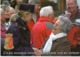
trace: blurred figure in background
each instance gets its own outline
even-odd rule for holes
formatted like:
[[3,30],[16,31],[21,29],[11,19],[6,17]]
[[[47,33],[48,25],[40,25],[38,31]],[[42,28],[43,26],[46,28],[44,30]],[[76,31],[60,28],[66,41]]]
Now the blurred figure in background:
[[30,30],[31,31],[34,25],[34,23],[35,25],[38,20],[39,20],[40,14],[39,16],[40,8],[41,8],[40,5],[40,0],[29,0],[28,3],[31,4],[35,6],[33,16],[30,22],[27,24]]
[[[34,11],[32,18],[28,24],[27,22],[27,24],[29,28],[31,34],[32,32],[33,26],[37,23],[40,17],[40,14],[39,14],[41,6],[40,5],[40,0],[29,0],[28,3],[31,4],[35,6]],[[30,36],[32,37],[32,33]],[[32,40],[31,38],[31,42],[32,44]]]
[[1,46],[1,55],[3,55],[4,49],[4,40],[6,32],[6,28],[4,26],[4,22],[6,21],[5,16],[5,12],[4,14],[5,11],[1,8],[0,7],[0,11],[1,15],[0,17],[1,23],[0,21],[0,26],[1,34],[0,32],[1,37],[0,35],[1,42],[0,40]]
[[6,18],[5,25],[6,30],[8,30],[9,26],[10,26],[9,22],[11,15],[15,13],[15,10],[9,5],[5,5],[7,4],[3,5],[2,6],[2,7],[5,12],[6,17],[5,15]]
[[[68,16],[73,23],[78,19],[80,19],[80,14],[77,2],[76,0],[67,0],[68,8],[68,10],[66,12],[70,13],[70,16]],[[64,15],[67,16],[67,14]]]
[[[74,23],[78,23],[79,25],[75,26],[75,24],[70,31],[69,34],[68,38],[69,38],[72,48],[71,49],[72,52],[80,52],[80,36],[79,38],[80,34],[80,26],[79,26],[80,24],[80,12],[78,7],[77,0],[67,0],[68,8],[68,10],[67,10],[70,14],[69,19],[70,17],[70,20]],[[80,54],[71,54],[73,55],[77,55],[75,56],[79,55],[80,55]],[[79,30],[77,32],[77,28],[78,26]],[[64,15],[67,16],[67,14]],[[79,22],[76,22],[77,21]],[[73,34],[72,35],[72,33],[73,33]],[[77,35],[77,36],[76,37],[76,35]]]
[[[43,45],[45,40],[47,39],[51,32],[53,28],[53,26],[54,22],[53,24],[54,16],[54,12],[52,6],[45,6],[47,7],[43,7],[40,11],[40,16],[39,20],[34,26],[32,30],[32,35],[31,40],[32,38],[32,43],[33,47],[40,49],[41,49],[42,45]],[[35,40],[36,40],[36,41],[35,42]]]
[[9,9],[9,17],[7,18],[6,19],[5,25],[7,31],[8,29],[9,28],[11,24],[10,23],[10,18],[14,13],[15,15],[15,11],[11,6]]
[[1,23],[0,22],[1,30],[1,38],[5,38],[6,29],[4,25],[4,24],[6,20],[5,15],[5,11],[1,8],[0,7],[0,11],[1,15],[0,17]]

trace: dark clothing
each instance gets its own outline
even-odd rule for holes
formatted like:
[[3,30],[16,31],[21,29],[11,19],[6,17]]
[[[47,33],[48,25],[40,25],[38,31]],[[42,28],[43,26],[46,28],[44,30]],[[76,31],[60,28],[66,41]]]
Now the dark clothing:
[[74,21],[75,23],[76,19],[80,19],[80,13],[78,9],[74,14],[72,14],[70,19],[73,23]]
[[[71,45],[73,45],[72,47],[74,47],[74,48],[71,48],[71,52],[80,52],[80,45],[77,45],[77,43],[78,41],[76,40],[77,38],[79,38],[80,35],[80,29],[79,30],[77,30],[77,27],[73,26],[69,32],[68,34],[68,37],[71,44]],[[76,20],[80,20],[80,12],[79,12],[79,9],[78,9],[71,15],[70,19],[74,24]],[[80,54],[72,54],[72,55],[80,55]],[[76,39],[75,38],[76,38]],[[77,46],[76,45],[77,45]],[[75,47],[74,46],[75,46]]]
[[17,2],[15,0],[11,2],[11,8],[12,6],[15,10],[15,6],[17,5]]
[[3,55],[4,49],[4,39],[2,37],[0,43],[1,41],[1,55]]
[[[63,37],[61,38],[60,38],[54,41],[53,42],[51,50],[51,52],[56,52],[56,54],[51,54],[54,56],[67,56],[68,55],[69,56],[71,54],[68,54],[68,51],[69,53],[71,48],[69,40],[68,41],[67,37]],[[60,52],[63,52],[62,54],[58,53]],[[67,52],[65,55],[64,52],[66,52]]]
[[78,46],[71,48],[72,53],[73,52],[76,52],[78,54],[72,54],[72,56],[80,56],[80,45],[76,45]]
[[[26,22],[24,22],[19,16],[14,23],[10,26],[7,32],[8,33],[14,34],[13,35],[13,43],[14,47],[13,51],[16,52],[26,52],[26,54],[23,55],[27,55],[29,55],[27,56],[32,55],[27,52],[33,52],[33,50],[30,44],[30,32],[27,25],[26,26]],[[18,55],[22,55],[24,54],[18,54]],[[15,54],[14,53],[14,55],[15,55]],[[16,55],[17,55],[17,54],[16,54]]]

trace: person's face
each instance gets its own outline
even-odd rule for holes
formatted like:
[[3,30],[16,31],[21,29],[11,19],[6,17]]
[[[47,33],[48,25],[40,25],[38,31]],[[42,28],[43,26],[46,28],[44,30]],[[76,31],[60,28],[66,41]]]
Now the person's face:
[[10,15],[9,13],[9,9],[6,9],[5,13],[5,17],[8,18],[10,18],[9,14]]
[[5,16],[5,12],[3,11],[2,11],[0,19],[1,19],[1,22],[5,22],[6,20]]
[[54,13],[52,13],[47,16],[52,20],[54,20]]
[[29,22],[32,18],[32,13],[29,12],[25,13],[27,12],[24,13],[24,18],[26,22]]
[[39,13],[41,6],[40,8],[40,4],[36,3],[35,6],[35,10],[34,8],[35,12]]
[[67,1],[68,5],[68,10],[71,12],[75,12],[75,11],[77,7],[77,3],[75,3],[75,0],[69,0]]
[[61,32],[60,27],[60,25],[61,21],[59,20],[57,20],[53,26],[53,33],[56,34],[60,33]]
[[13,9],[9,10],[9,17],[15,13],[15,11],[16,10]]

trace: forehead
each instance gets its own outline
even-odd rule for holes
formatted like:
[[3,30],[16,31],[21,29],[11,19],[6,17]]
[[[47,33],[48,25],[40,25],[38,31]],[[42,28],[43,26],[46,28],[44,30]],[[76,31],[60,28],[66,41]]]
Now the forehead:
[[75,0],[67,0],[67,3],[75,3]]
[[55,23],[56,24],[60,24],[61,22],[62,21],[58,19]]

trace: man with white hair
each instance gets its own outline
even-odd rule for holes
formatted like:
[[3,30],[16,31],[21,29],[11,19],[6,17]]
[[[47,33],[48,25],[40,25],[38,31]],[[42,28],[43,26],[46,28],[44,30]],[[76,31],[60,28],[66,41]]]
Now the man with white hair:
[[[53,27],[54,13],[52,6],[45,6],[47,7],[43,7],[40,11],[40,16],[39,20],[34,26],[32,30],[32,35],[31,39],[32,41],[32,45],[36,48],[41,49],[42,45],[43,45],[45,40],[47,39],[51,32]],[[35,40],[36,40],[36,41],[35,42]]]
[[[59,16],[58,20],[56,21],[53,27],[53,30],[51,34],[50,35],[50,36],[44,45],[43,50],[42,48],[43,53],[55,52],[55,53],[51,55],[58,55],[56,56],[60,55],[62,56],[63,55],[70,55],[68,53],[68,51],[69,53],[71,48],[70,43],[67,37],[67,34],[72,26],[72,24],[70,20],[66,17],[62,16]],[[66,52],[65,54],[63,53]],[[62,53],[59,53],[60,52]]]

